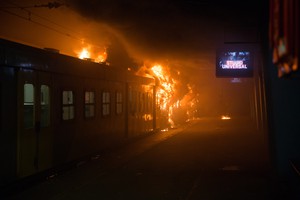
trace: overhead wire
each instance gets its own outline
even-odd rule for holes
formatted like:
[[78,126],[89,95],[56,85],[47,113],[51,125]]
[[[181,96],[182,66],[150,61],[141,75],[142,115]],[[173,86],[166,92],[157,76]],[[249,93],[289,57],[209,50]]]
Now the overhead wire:
[[30,21],[30,22],[41,26],[48,29],[56,32],[69,37],[77,40],[81,40],[80,39],[69,34],[58,30],[56,29],[41,23],[37,22],[38,21],[34,21],[31,19],[29,18],[31,17],[27,18],[25,17],[9,11],[5,10],[0,8],[0,10],[4,12],[20,18],[26,20]]
[[15,8],[20,9],[27,12],[28,14],[28,18],[20,15],[16,13],[3,8],[4,7],[0,7],[0,10],[9,14],[13,15],[22,19],[27,20],[38,25],[64,35],[75,39],[79,39],[80,40],[79,38],[68,33],[66,33],[44,24],[36,21],[31,18],[32,15],[42,19],[46,21],[59,27],[72,32],[78,35],[80,35],[81,34],[71,29],[50,20],[45,17],[39,15],[26,8],[38,8],[35,6],[28,6],[24,7],[11,2],[6,2],[14,6],[10,8]]
[[[39,8],[43,6],[21,6],[11,2],[5,2],[12,5],[13,6],[7,7],[0,7],[0,11],[4,12],[11,15],[18,17],[24,20],[26,20],[32,23],[48,29],[55,32],[63,35],[78,41],[83,42],[85,37],[81,34],[73,30],[72,29],[57,23],[47,18],[37,14],[28,9],[29,8]],[[35,16],[39,18],[65,30],[67,30],[65,31],[62,31],[45,24],[32,19],[31,15],[32,16]],[[8,9],[20,9],[28,13],[28,17],[23,16],[14,12],[7,10]],[[101,48],[104,46],[98,45],[90,45]],[[66,31],[68,31],[72,32],[74,34],[67,33]],[[49,3],[48,4],[44,4],[43,8],[44,7],[49,4]],[[66,5],[67,4],[61,3],[62,4]],[[78,36],[79,34],[79,38]]]

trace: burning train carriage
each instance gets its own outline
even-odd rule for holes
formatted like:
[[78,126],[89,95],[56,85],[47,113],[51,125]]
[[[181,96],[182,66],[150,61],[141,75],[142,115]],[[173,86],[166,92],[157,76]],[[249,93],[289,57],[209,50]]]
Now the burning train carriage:
[[153,131],[156,126],[156,123],[154,119],[156,115],[156,111],[153,102],[155,102],[155,97],[153,92],[154,86],[150,84],[142,84],[138,85],[133,83],[129,83],[128,86],[128,116],[127,114],[128,120],[128,136],[131,137],[142,135],[148,132]]
[[2,162],[0,170],[1,180],[0,185],[4,185],[20,178],[29,176],[63,164],[67,162],[76,160],[93,154],[124,141],[126,138],[130,138],[156,130],[156,118],[155,81],[150,78],[136,76],[127,72],[114,69],[103,64],[95,63],[24,45],[0,39],[0,86],[1,142],[0,146]]

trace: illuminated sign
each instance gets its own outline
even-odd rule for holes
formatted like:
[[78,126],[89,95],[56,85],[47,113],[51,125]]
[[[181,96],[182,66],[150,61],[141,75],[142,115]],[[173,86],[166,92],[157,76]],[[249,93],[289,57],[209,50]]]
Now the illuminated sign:
[[219,77],[233,77],[231,78],[238,77],[252,77],[253,75],[253,67],[251,53],[250,51],[246,51],[240,50],[241,51],[229,50],[218,50],[216,56],[216,76]]
[[231,61],[233,60],[228,60],[227,62],[226,60],[226,64],[223,64],[221,65],[222,69],[247,69],[247,65],[245,64],[244,64],[243,60]]

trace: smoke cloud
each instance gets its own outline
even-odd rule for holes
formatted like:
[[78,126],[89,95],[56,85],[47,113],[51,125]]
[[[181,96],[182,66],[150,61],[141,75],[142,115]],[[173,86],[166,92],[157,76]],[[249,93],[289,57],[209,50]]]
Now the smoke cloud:
[[[176,78],[180,79],[180,87],[176,97],[181,98],[187,93],[187,85],[196,86],[196,91],[210,91],[213,96],[217,82],[215,76],[215,53],[217,48],[223,45],[226,40],[232,41],[236,40],[240,41],[247,40],[257,34],[255,27],[259,26],[260,15],[262,7],[261,0],[229,0],[222,2],[215,0],[121,0],[56,0],[61,6],[57,8],[42,7],[35,7],[35,5],[45,5],[54,1],[44,0],[2,0],[0,4],[0,26],[6,28],[1,28],[0,37],[43,48],[48,47],[59,49],[61,53],[76,56],[76,51],[86,45],[90,45],[94,48],[101,48],[106,47],[108,52],[108,62],[115,66],[125,69],[129,67],[136,71],[142,66],[152,63],[159,63],[169,67]],[[180,76],[176,77],[176,71],[181,71]]]

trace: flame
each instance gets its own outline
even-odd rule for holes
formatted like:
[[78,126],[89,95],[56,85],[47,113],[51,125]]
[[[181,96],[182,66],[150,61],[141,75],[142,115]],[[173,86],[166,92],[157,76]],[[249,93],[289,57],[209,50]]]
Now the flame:
[[83,47],[80,51],[77,51],[77,54],[78,58],[83,59],[89,59],[93,60],[93,61],[98,63],[102,63],[106,62],[107,56],[108,56],[107,53],[106,48],[102,48],[104,49],[101,51],[97,50],[96,52],[96,49],[91,47],[92,46],[85,46],[87,47]]
[[188,92],[184,96],[180,90],[180,86],[182,87],[181,83],[173,78],[170,74],[174,74],[175,77],[179,79],[181,74],[180,71],[172,71],[174,73],[171,73],[171,70],[168,66],[165,66],[158,64],[147,66],[145,64],[137,71],[137,75],[155,78],[157,83],[156,93],[156,97],[157,105],[159,105],[159,109],[165,114],[163,115],[168,117],[168,123],[171,128],[174,127],[178,120],[182,120],[185,116],[183,116],[183,110],[192,110],[187,112],[186,117],[193,118],[193,114],[196,113],[191,109],[195,109],[196,100],[194,100],[195,93],[194,92],[189,84],[186,87]]
[[157,91],[157,99],[161,109],[167,112],[168,114],[168,122],[171,127],[175,127],[175,124],[173,120],[174,109],[179,107],[180,105],[180,100],[175,100],[176,85],[176,81],[172,78],[171,77],[169,70],[167,67],[163,67],[160,65],[154,65],[151,69],[152,72],[154,77],[158,79],[159,85]]
[[83,48],[81,52],[79,53],[78,57],[81,59],[85,59],[90,58],[90,53],[88,49],[89,48]]
[[173,96],[175,92],[175,80],[172,79],[169,74],[167,70],[165,69],[160,65],[155,65],[151,68],[151,72],[152,70],[154,76],[158,79],[159,83],[159,86],[157,92],[157,98],[159,102],[161,109],[166,110],[168,110],[169,109],[171,105],[170,104]]
[[148,121],[153,120],[153,116],[150,114],[145,114],[141,117],[145,120],[143,121]]
[[105,48],[104,52],[100,53],[99,52],[96,58],[95,57],[95,62],[101,63],[105,62],[107,58],[107,53]]

